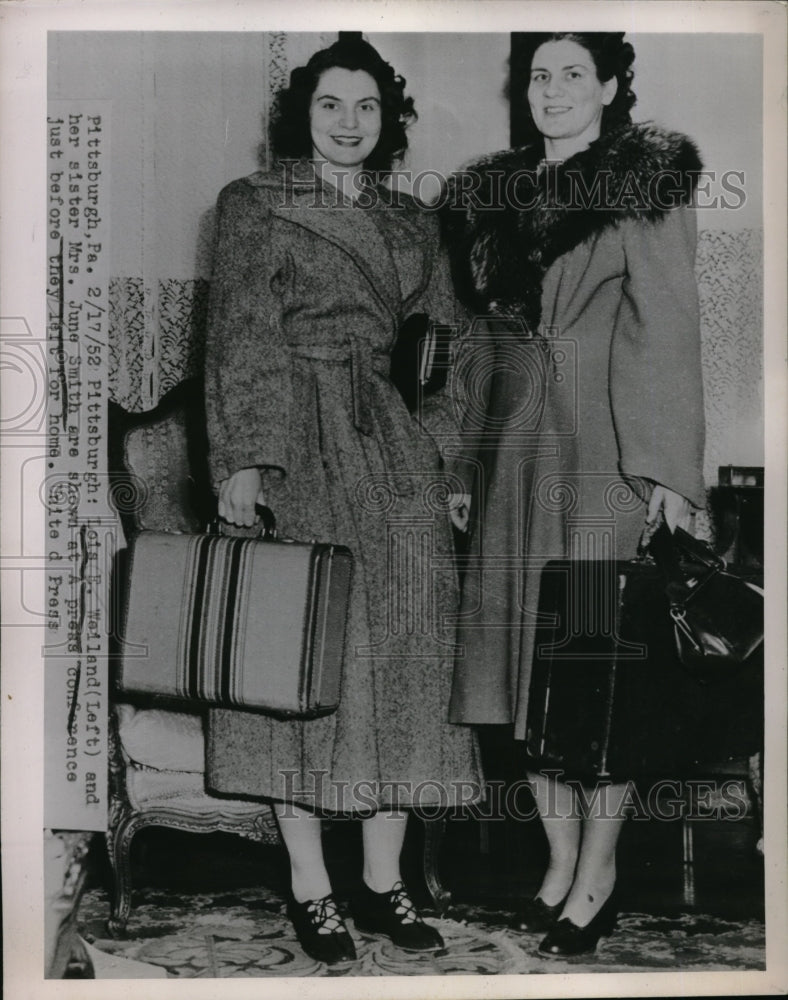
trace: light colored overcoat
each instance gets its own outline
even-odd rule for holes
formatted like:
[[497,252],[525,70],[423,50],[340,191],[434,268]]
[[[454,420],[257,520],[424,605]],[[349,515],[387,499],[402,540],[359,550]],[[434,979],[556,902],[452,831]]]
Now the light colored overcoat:
[[208,782],[215,792],[293,800],[308,806],[345,810],[400,802],[422,804],[456,801],[479,776],[475,746],[469,730],[448,724],[454,629],[445,622],[457,606],[458,592],[446,504],[441,499],[441,444],[452,425],[451,406],[437,397],[415,420],[389,378],[390,352],[400,325],[411,313],[424,312],[440,323],[454,321],[454,301],[439,243],[437,220],[404,196],[394,201],[377,188],[369,208],[345,203],[332,188],[318,184],[307,164],[300,164],[289,178],[262,173],[231,183],[220,196],[206,363],[206,398],[211,471],[216,483],[248,465],[262,467],[266,498],[284,535],[348,545],[355,559],[340,707],[335,714],[307,722],[287,721],[249,712],[213,710],[209,721]]

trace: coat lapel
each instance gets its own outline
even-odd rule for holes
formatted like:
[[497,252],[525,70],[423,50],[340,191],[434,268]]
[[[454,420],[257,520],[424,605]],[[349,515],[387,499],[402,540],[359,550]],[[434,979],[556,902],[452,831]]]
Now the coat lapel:
[[401,307],[401,292],[395,263],[390,250],[369,211],[345,202],[338,204],[339,194],[313,177],[311,181],[297,176],[293,183],[287,187],[283,205],[274,207],[273,215],[299,226],[328,241],[348,255],[366,279],[384,306],[396,321]]

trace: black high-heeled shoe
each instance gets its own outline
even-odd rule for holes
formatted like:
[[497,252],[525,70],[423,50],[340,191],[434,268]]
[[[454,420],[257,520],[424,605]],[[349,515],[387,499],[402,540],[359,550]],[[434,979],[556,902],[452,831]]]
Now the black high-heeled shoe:
[[532,899],[527,900],[515,914],[510,925],[513,929],[523,932],[545,932],[552,928],[557,921],[565,903],[566,897],[555,905],[546,904],[542,898],[538,896]]
[[355,960],[357,956],[353,941],[339,912],[334,897],[330,894],[319,899],[299,903],[292,897],[288,900],[287,914],[293,925],[299,942],[305,953],[315,960],[327,964]]
[[389,892],[375,893],[364,882],[353,907],[354,924],[358,930],[374,933],[381,933],[389,937],[395,945],[408,950],[419,951],[436,950],[444,947],[444,942],[439,932],[424,922],[410,898],[402,882],[398,881]]
[[569,957],[592,952],[596,949],[599,939],[612,933],[616,925],[618,912],[615,888],[608,898],[588,924],[580,927],[567,918],[560,919],[549,931],[540,944],[538,950],[539,954],[548,957]]

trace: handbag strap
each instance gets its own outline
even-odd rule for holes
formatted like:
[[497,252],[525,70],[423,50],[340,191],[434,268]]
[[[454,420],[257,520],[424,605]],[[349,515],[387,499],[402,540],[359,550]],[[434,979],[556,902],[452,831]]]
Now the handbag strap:
[[708,542],[696,538],[678,526],[673,534],[673,543],[675,548],[684,553],[694,561],[716,570],[724,570],[726,566],[726,560],[716,553]]
[[695,565],[704,567],[707,571],[703,579],[706,580],[724,569],[726,562],[716,555],[708,544],[694,538],[680,527],[671,532],[664,519],[650,537],[648,544],[648,550],[662,574],[665,582],[665,590],[672,608],[681,609],[687,598],[696,588],[700,581],[697,572],[692,574],[692,582],[688,582],[688,575],[681,563],[681,556],[686,555]]
[[[669,602],[669,614],[675,625],[698,652],[702,653],[702,645],[687,617],[686,601],[694,588],[689,586],[680,563],[679,552],[680,547],[677,543],[676,533],[684,529],[677,528],[675,532],[671,532],[663,517],[661,525],[652,533],[648,545],[648,549],[665,580],[665,592]],[[718,571],[718,567],[712,566],[708,575],[713,575]]]
[[[682,529],[678,528],[672,534],[664,521],[649,539],[649,551],[665,579],[665,592],[669,602],[669,613],[675,627],[678,641],[681,647],[681,637],[694,648],[694,655],[702,659],[707,653],[706,641],[709,631],[708,625],[698,621],[691,612],[693,596],[701,592],[705,583],[719,575],[737,580],[741,579],[724,572],[726,565],[725,560],[718,556],[708,544],[694,538]],[[681,565],[680,557],[684,553],[693,563],[690,573]],[[714,626],[725,643],[724,623]],[[724,618],[726,611],[720,608],[720,615]],[[681,650],[678,655],[683,658]]]

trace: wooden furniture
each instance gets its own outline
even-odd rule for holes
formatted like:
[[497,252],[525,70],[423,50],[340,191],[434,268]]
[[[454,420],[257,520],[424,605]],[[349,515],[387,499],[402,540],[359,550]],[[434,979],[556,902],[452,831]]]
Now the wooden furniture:
[[[136,834],[146,827],[156,826],[196,833],[226,832],[236,834],[263,844],[278,844],[280,840],[272,809],[258,802],[220,798],[205,791],[204,771],[180,770],[143,764],[130,757],[122,741],[125,705],[114,706],[110,720],[109,754],[110,762],[110,785],[107,845],[114,881],[109,928],[113,936],[122,937],[129,918],[132,898],[131,843]],[[171,757],[174,750],[172,736],[164,734],[164,725],[146,720],[147,732],[154,731],[158,724],[168,745],[166,756]],[[135,719],[145,716],[167,717],[179,714],[144,708],[135,713]],[[165,745],[163,739],[150,741],[148,760],[156,760],[157,750]],[[192,717],[201,728],[201,720],[198,715]]]

